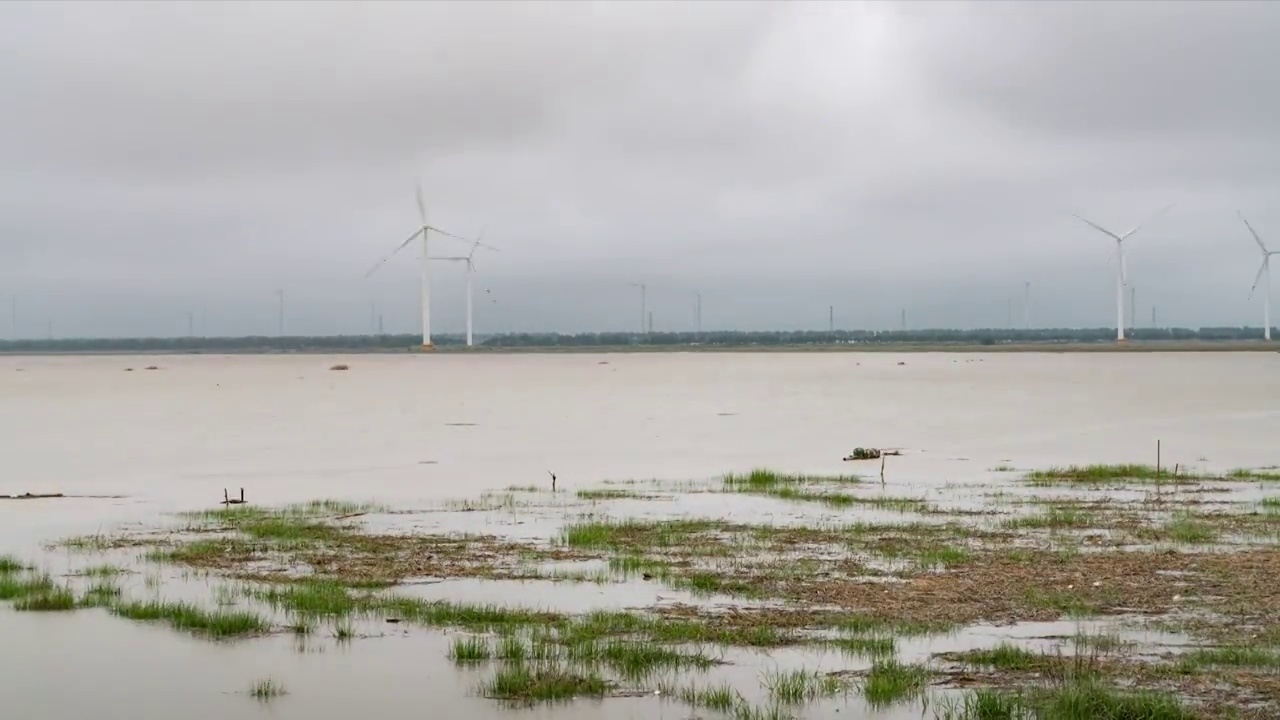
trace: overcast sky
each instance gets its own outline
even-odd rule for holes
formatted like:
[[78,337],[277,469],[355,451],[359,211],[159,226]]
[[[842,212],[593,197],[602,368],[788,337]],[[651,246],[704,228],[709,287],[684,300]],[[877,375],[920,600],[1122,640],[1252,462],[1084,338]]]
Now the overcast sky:
[[[0,3],[0,298],[17,297],[18,334],[72,336],[181,335],[193,312],[197,333],[274,333],[277,287],[285,290],[289,333],[366,333],[376,311],[390,333],[418,328],[418,246],[404,250],[367,280],[361,276],[418,225],[414,187],[424,183],[432,224],[468,236],[482,229],[501,253],[477,253],[477,332],[637,329],[640,292],[628,282],[647,282],[656,329],[692,329],[694,290],[701,292],[707,329],[825,328],[830,304],[840,327],[894,328],[904,307],[911,327],[1001,327],[1021,323],[1024,282],[1031,282],[1033,325],[1114,327],[1114,242],[1068,216],[1074,211],[1121,233],[1174,201],[1178,205],[1126,242],[1141,327],[1157,305],[1161,325],[1261,325],[1263,292],[1247,297],[1261,255],[1235,214],[1238,208],[1280,250],[1280,82],[1276,82],[1280,3],[642,2],[490,2]],[[462,329],[462,267],[440,263],[432,274],[435,330]],[[433,238],[432,255],[466,251],[458,241]]]

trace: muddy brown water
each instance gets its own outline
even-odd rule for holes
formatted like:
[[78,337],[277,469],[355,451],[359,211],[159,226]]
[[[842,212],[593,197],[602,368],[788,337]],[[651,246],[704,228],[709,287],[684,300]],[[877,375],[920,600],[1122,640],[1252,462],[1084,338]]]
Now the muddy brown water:
[[[1026,469],[1066,463],[1154,462],[1157,439],[1165,462],[1214,470],[1275,464],[1280,425],[1280,355],[1267,353],[1119,354],[688,354],[591,355],[53,357],[0,357],[0,494],[45,493],[104,496],[0,503],[0,553],[16,554],[56,571],[76,561],[41,544],[59,537],[156,524],[175,512],[216,506],[225,488],[261,505],[337,497],[429,511],[406,520],[412,527],[537,538],[552,533],[567,513],[717,516],[772,522],[892,518],[872,509],[795,508],[771,500],[668,493],[663,498],[594,504],[560,500],[521,516],[514,509],[453,512],[440,503],[514,486],[548,486],[555,471],[561,491],[600,486],[607,481],[697,481],[758,466],[797,471],[878,475],[878,463],[841,462],[854,446],[901,447],[905,455],[888,459],[885,493],[983,505],[982,494],[1011,485],[1015,474],[991,472],[1000,464]],[[0,605],[0,667],[7,717],[345,718],[360,713],[389,718],[432,716],[480,718],[656,718],[717,717],[658,697],[619,698],[513,710],[473,695],[480,671],[455,669],[447,659],[448,634],[424,629],[375,627],[350,645],[314,639],[303,649],[287,636],[218,644],[92,611],[38,615]],[[493,584],[493,599],[581,610],[652,605],[679,594],[653,587],[542,584]],[[748,691],[766,669],[798,667],[832,671],[866,666],[838,655],[788,649],[766,652],[736,651],[721,675]],[[1076,624],[1067,627],[1000,630],[900,646],[903,660],[928,658],[929,653],[995,643],[1011,633],[1071,635]],[[919,706],[872,711],[853,695],[808,707],[803,718],[919,718]],[[422,596],[484,600],[486,583],[423,586]],[[247,697],[250,684],[269,675],[282,681],[290,694],[265,704]],[[199,597],[200,581],[166,576],[165,597]],[[155,373],[123,372],[154,362]],[[338,362],[351,366],[345,374],[328,372]]]

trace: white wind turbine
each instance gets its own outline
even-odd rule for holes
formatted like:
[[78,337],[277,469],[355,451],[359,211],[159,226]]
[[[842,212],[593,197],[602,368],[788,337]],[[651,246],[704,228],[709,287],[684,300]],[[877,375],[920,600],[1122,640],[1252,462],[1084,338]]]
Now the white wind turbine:
[[[1099,225],[1072,212],[1072,216],[1115,240],[1117,244],[1117,258],[1118,262],[1116,292],[1117,318],[1117,341],[1125,341],[1124,330],[1125,323],[1124,312],[1124,288],[1126,281],[1126,266],[1124,257],[1123,244],[1124,240],[1139,231],[1146,223],[1138,225],[1123,234],[1117,234]],[[1148,223],[1161,215],[1174,205],[1169,205],[1157,212]]]
[[433,232],[458,239],[466,239],[429,225],[420,183],[417,188],[417,201],[420,213],[421,226],[390,253],[379,261],[364,275],[367,279],[393,256],[421,236],[423,253],[421,283],[422,326],[423,338],[422,345],[424,349],[432,349],[430,326],[430,279],[429,234]]
[[482,247],[497,252],[498,248],[483,243],[484,229],[482,228],[476,240],[472,242],[471,251],[465,256],[437,257],[430,258],[433,260],[461,262],[465,263],[466,281],[465,291],[466,295],[466,346],[470,348],[473,344],[473,302],[472,298],[473,278],[475,272],[474,255],[478,248]]
[[1238,210],[1239,217],[1249,230],[1262,252],[1262,262],[1250,291],[1251,298],[1260,280],[1264,280],[1265,273],[1264,300],[1264,340],[1271,340],[1270,300],[1270,286],[1269,259],[1271,255],[1280,254],[1280,251],[1269,251],[1257,233]]

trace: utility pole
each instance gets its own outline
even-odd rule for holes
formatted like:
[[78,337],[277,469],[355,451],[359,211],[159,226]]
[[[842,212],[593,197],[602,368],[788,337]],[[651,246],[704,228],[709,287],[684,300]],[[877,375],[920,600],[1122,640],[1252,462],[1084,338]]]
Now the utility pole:
[[384,330],[383,317],[380,313],[377,320],[377,334],[381,335],[385,334]]
[[285,321],[285,302],[284,298],[285,294],[283,289],[278,289],[276,293],[278,297],[278,336],[283,337],[284,335]]

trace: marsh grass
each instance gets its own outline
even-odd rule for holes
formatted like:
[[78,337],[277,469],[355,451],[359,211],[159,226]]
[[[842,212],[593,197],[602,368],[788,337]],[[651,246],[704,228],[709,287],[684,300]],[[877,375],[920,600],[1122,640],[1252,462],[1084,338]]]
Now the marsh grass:
[[1003,642],[993,648],[974,650],[949,655],[947,659],[954,659],[972,665],[988,667],[1004,670],[1017,671],[1023,671],[1030,670],[1038,665],[1042,660],[1042,655],[1011,643]]
[[723,485],[728,488],[748,488],[756,490],[763,490],[784,485],[795,485],[825,483],[842,484],[856,484],[861,482],[860,477],[849,475],[833,475],[829,476],[786,473],[782,473],[768,469],[758,468],[742,474],[736,473],[729,473],[723,476]]
[[917,565],[923,568],[947,567],[965,563],[972,559],[973,555],[965,549],[952,546],[942,545],[944,546],[927,546],[919,549],[913,558]]
[[860,658],[879,658],[892,656],[896,653],[897,647],[896,639],[892,637],[843,637],[827,640],[823,644],[833,647],[850,656]]
[[355,638],[355,631],[353,626],[348,622],[344,620],[336,623],[333,630],[333,637],[340,643],[345,643],[349,642]]
[[8,555],[0,555],[0,575],[12,574],[22,572],[30,569],[16,557]]
[[646,499],[648,496],[638,492],[624,489],[610,489],[586,489],[577,491],[576,496],[580,499],[594,501],[599,501],[623,499]]
[[980,688],[957,698],[948,698],[934,708],[934,720],[1031,720],[1020,698],[1015,694],[988,688]]
[[286,694],[286,690],[282,684],[271,678],[256,681],[250,688],[250,695],[256,699],[266,701]]
[[1178,513],[1164,526],[1163,530],[1173,542],[1184,544],[1205,544],[1215,542],[1218,538],[1218,531],[1213,525],[1195,517],[1189,513]]
[[333,617],[345,617],[362,609],[362,603],[348,591],[346,587],[338,583],[325,580],[309,580],[281,587],[271,587],[264,590],[252,592],[253,596],[275,608],[308,618]]
[[730,713],[737,707],[746,703],[741,694],[731,686],[726,683],[720,685],[704,687],[688,687],[680,689],[677,695],[682,702],[694,708],[702,708],[726,714]]
[[450,659],[456,664],[474,664],[492,659],[493,653],[489,644],[484,638],[473,636],[454,638],[449,655]]
[[569,700],[578,697],[603,697],[611,690],[611,684],[601,676],[593,673],[580,674],[559,666],[547,664],[532,665],[520,662],[506,664],[497,670],[491,678],[480,685],[480,693],[486,697],[518,703],[548,702]]
[[14,572],[0,573],[0,600],[20,600],[31,596],[49,592],[55,588],[52,579],[48,574],[34,574]]
[[1233,470],[1228,473],[1227,477],[1235,480],[1248,481],[1280,481],[1280,468],[1271,468],[1247,469],[1242,468]]
[[699,651],[682,651],[648,642],[612,640],[603,645],[600,657],[607,666],[623,678],[630,680],[641,680],[652,676],[658,672],[669,670],[697,669],[704,670],[716,665],[717,661]]
[[690,519],[668,520],[663,521],[617,520],[607,519],[568,524],[562,532],[559,540],[567,546],[588,549],[639,549],[681,547],[686,549],[695,543],[695,536],[723,529],[725,524],[716,520]]
[[216,639],[239,637],[262,634],[270,631],[270,622],[255,613],[221,610],[210,612],[190,603],[150,600],[117,603],[111,606],[111,611],[118,616],[139,621],[164,621],[177,629]]
[[845,686],[836,676],[822,675],[800,669],[789,671],[767,671],[762,678],[762,683],[768,690],[775,703],[791,705],[798,705],[818,698],[838,694]]
[[927,668],[922,665],[905,664],[893,659],[875,661],[864,679],[862,688],[865,699],[872,708],[883,708],[896,703],[916,697],[922,693],[928,682],[930,674]]
[[1033,471],[1024,475],[1024,480],[1033,485],[1048,486],[1059,484],[1085,484],[1150,483],[1183,483],[1217,479],[1217,476],[1184,472],[1174,475],[1166,469],[1157,470],[1154,466],[1138,464],[1096,464],[1092,465],[1057,467]]
[[1280,667],[1280,651],[1271,648],[1240,646],[1227,646],[1229,647],[1200,648],[1184,653],[1179,660],[1179,669],[1184,672],[1194,672],[1203,667],[1229,667],[1274,669]]
[[15,609],[21,611],[42,611],[46,612],[59,611],[68,611],[76,609],[77,605],[76,598],[72,591],[63,587],[51,587],[44,590],[24,596],[15,602]]
[[1114,718],[1120,720],[1192,720],[1198,716],[1175,696],[1151,691],[1123,691],[1107,685],[1097,679],[1090,678],[1082,681],[1070,682],[1030,695],[1028,702],[1036,718],[1051,718],[1055,720],[1095,720],[1101,718]]
[[109,607],[120,599],[123,590],[111,580],[101,580],[89,586],[79,602],[82,607]]
[[130,573],[128,569],[122,567],[109,564],[103,564],[86,567],[75,573],[80,576],[92,578],[107,579]]
[[1122,639],[1120,635],[1115,633],[1094,633],[1078,632],[1072,639],[1073,646],[1077,654],[1081,654],[1085,651],[1106,654],[1115,653],[1132,645]]
[[1004,527],[1012,530],[1027,529],[1083,529],[1095,526],[1098,519],[1094,514],[1067,507],[1053,507],[1044,513],[1017,518],[1001,523]]

